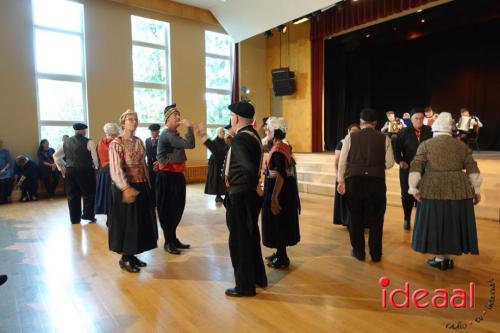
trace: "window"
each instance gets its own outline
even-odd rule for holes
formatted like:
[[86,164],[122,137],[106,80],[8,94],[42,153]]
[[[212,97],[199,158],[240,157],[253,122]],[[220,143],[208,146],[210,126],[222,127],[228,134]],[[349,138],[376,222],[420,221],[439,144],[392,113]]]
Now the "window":
[[135,16],[131,16],[132,38],[132,50],[134,90],[134,109],[138,114],[140,126],[135,134],[143,139],[149,137],[148,126],[153,123],[163,123],[163,111],[166,105],[171,104],[170,68],[169,29],[169,23],[151,19]]
[[48,139],[52,147],[62,146],[62,138],[63,134],[74,135],[72,125],[76,122],[87,122],[86,85],[84,47],[84,19],[83,4],[66,0],[32,0],[32,7],[34,34],[34,45],[36,76],[37,108],[40,139]]
[[205,99],[206,103],[207,133],[209,137],[213,138],[216,133],[216,128],[227,125],[230,121],[229,112],[227,108],[231,101],[231,91],[233,67],[233,43],[231,38],[227,35],[209,31],[205,31],[205,50],[206,60],[205,64],[206,84],[206,88]]

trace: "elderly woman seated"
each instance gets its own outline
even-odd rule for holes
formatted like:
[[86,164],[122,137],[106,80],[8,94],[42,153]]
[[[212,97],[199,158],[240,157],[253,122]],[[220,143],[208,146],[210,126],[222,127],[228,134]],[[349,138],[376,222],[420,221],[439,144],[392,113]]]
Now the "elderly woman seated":
[[3,142],[0,138],[0,204],[3,203],[10,202],[10,196],[12,191],[13,185],[13,165],[10,154],[8,150],[3,148]]
[[20,201],[34,201],[38,200],[37,192],[38,180],[38,167],[36,163],[31,160],[25,156],[21,155],[16,158],[16,164],[14,168],[15,178],[15,184],[21,188],[22,196]]

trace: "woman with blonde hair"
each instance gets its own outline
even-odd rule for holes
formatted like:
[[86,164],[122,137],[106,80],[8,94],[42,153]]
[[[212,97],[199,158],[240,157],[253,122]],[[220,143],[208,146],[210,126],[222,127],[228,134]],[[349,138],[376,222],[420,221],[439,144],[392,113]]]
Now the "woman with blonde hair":
[[122,269],[132,273],[140,272],[140,268],[148,265],[134,255],[153,249],[157,247],[158,234],[155,214],[148,175],[148,171],[145,161],[145,146],[141,139],[134,135],[138,124],[137,112],[128,110],[120,116],[120,125],[122,129],[122,134],[118,136],[109,144],[109,163],[112,182],[110,206],[108,221],[109,233],[108,232],[109,249],[122,255],[119,264]]
[[95,214],[108,214],[111,184],[111,180],[109,168],[109,145],[120,133],[120,129],[117,123],[106,123],[103,128],[105,135],[106,136],[99,141],[97,150],[100,166],[97,178],[96,189],[95,210]]

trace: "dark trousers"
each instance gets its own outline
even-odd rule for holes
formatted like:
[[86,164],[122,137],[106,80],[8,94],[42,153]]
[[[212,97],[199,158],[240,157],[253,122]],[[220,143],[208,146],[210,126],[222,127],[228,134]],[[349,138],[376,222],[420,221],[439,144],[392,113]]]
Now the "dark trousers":
[[186,184],[184,175],[182,173],[178,173],[163,171],[159,171],[156,176],[156,200],[160,224],[161,225],[166,243],[174,243],[177,237],[176,234],[176,230],[181,220],[185,206],[186,196]]
[[346,179],[346,196],[347,204],[351,217],[349,229],[350,239],[354,254],[359,258],[364,258],[365,254],[365,247],[364,228],[366,224],[369,228],[369,241],[370,255],[374,258],[380,258],[382,254],[382,241],[384,217],[386,206],[386,187],[385,180],[381,178],[371,177],[351,177]]
[[10,196],[13,189],[13,183],[14,179],[12,177],[10,178],[4,179],[0,179],[0,203],[4,203],[7,202],[7,198]]
[[237,291],[243,294],[251,294],[255,293],[255,284],[263,285],[267,285],[267,280],[261,251],[260,240],[260,234],[258,224],[258,218],[261,207],[261,198],[257,195],[256,191],[247,191],[236,194],[230,194],[226,196],[226,221],[229,231],[229,247],[231,260],[234,271],[236,286]]
[[153,168],[149,166],[148,165],[148,170],[151,187],[151,197],[153,201],[152,203],[155,208],[156,206],[156,177],[157,173],[153,171]]
[[[84,168],[66,168],[65,188],[68,202],[70,217],[72,223],[79,223],[81,219],[89,220],[93,220],[95,217],[94,209],[95,201],[96,175],[93,169]],[[83,197],[83,214],[82,211],[81,200]]]
[[45,174],[41,177],[45,188],[49,196],[52,197],[55,195],[55,189],[56,189],[60,179],[61,174],[57,171],[56,171]]
[[30,200],[33,196],[37,196],[38,180],[38,178],[34,177],[27,177],[21,184],[20,188],[22,193],[22,198],[30,198]]
[[404,220],[411,221],[411,216],[412,210],[415,205],[415,200],[412,195],[408,194],[409,184],[409,169],[400,169],[399,174],[400,180],[401,194],[402,204],[404,212]]

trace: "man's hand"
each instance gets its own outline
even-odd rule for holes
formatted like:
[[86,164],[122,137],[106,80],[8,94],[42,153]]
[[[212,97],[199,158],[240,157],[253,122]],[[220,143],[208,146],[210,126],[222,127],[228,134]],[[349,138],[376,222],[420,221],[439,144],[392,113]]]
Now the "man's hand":
[[406,170],[404,169],[408,169],[409,167],[408,163],[404,162],[406,161],[401,161],[399,164],[400,168]]
[[188,128],[193,127],[193,125],[191,121],[187,119],[183,119],[179,122]]
[[123,194],[122,201],[123,203],[130,204],[134,202],[135,202],[136,198],[139,193],[139,191],[138,191],[132,187],[129,187],[123,191],[122,194]]
[[345,190],[345,182],[340,182],[337,187],[337,190],[339,194],[344,195],[346,191]]
[[157,161],[153,162],[153,170],[154,172],[158,172],[159,170],[159,163],[160,162]]

